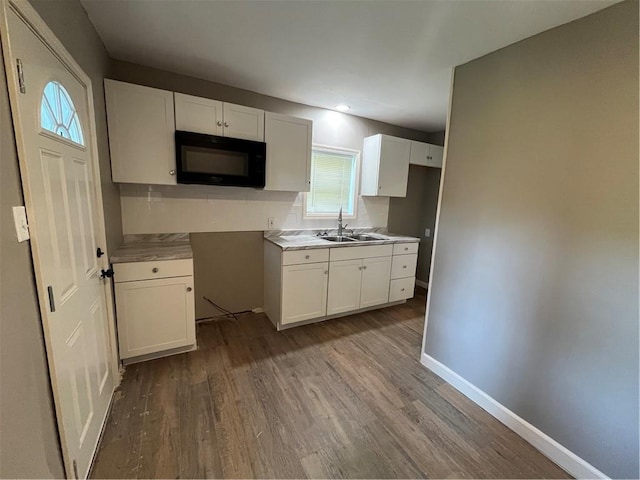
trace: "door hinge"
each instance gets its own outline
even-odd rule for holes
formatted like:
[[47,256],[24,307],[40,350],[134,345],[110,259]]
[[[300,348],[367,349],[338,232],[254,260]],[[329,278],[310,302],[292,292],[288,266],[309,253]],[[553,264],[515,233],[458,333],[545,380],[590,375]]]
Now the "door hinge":
[[48,293],[48,297],[50,306],[50,310],[52,313],[55,312],[55,308],[54,295],[53,288],[52,286],[48,286],[47,289]]
[[78,473],[77,461],[74,458],[73,463],[73,467],[75,480],[79,478]]
[[18,80],[20,93],[24,94],[26,93],[26,89],[24,80],[24,76],[23,67],[21,59],[17,59],[16,61]]

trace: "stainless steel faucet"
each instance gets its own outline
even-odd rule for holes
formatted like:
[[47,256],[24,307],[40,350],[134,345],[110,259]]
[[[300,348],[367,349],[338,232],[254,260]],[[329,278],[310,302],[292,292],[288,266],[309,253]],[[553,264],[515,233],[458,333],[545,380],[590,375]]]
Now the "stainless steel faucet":
[[348,224],[344,225],[342,225],[342,208],[341,206],[339,213],[338,220],[337,218],[338,224],[338,232],[337,234],[340,238],[343,234],[343,230],[348,226]]

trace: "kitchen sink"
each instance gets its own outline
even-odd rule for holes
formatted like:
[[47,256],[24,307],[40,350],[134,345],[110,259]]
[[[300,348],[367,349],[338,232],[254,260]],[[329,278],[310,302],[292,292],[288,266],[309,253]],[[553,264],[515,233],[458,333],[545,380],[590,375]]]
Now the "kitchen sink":
[[364,234],[359,234],[355,235],[351,235],[348,237],[356,241],[370,241],[381,240],[381,239],[370,235]]
[[333,242],[351,242],[356,240],[347,236],[323,236],[320,238]]

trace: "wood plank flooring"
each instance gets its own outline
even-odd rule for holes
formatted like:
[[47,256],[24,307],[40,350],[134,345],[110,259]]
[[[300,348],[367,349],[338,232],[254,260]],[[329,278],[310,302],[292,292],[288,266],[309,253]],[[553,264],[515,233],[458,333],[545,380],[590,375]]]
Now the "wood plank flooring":
[[571,478],[534,448],[419,363],[425,304],[424,290],[407,304],[278,332],[262,313],[197,325],[198,351],[129,366],[119,387],[92,473],[93,478],[353,478]]

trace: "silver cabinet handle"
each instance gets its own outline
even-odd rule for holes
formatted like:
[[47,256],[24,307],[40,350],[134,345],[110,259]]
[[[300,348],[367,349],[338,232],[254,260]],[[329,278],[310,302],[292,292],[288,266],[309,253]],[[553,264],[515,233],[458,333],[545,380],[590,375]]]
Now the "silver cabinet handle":
[[329,273],[328,270],[325,270],[324,273],[326,275]]
[[217,126],[220,126],[218,127],[222,126],[222,122],[221,121],[217,121]]
[[175,170],[171,170],[170,169],[169,174],[173,176],[174,174],[175,176],[176,172]]
[[224,122],[224,126],[227,127],[229,127],[229,123],[228,122]]
[[407,267],[407,265],[403,265],[403,269],[406,269]]
[[408,247],[405,247],[404,250],[407,251],[408,251]]
[[363,269],[367,269],[367,266],[363,266]]
[[155,268],[152,268],[152,273],[158,273],[159,269],[157,267],[153,267]]
[[310,259],[310,255],[305,255],[305,259]]
[[191,292],[192,291],[192,287],[187,287],[186,290],[187,292]]
[[383,187],[381,186],[377,187],[379,188],[379,190]]
[[405,288],[402,288],[401,291],[404,292],[405,290]]

